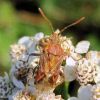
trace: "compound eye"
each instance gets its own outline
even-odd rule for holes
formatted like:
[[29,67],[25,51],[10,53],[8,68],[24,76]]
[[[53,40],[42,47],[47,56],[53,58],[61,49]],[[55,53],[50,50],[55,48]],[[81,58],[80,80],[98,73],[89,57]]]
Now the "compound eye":
[[49,38],[44,38],[40,40],[39,43],[40,46],[44,46],[48,45],[49,41],[50,42]]

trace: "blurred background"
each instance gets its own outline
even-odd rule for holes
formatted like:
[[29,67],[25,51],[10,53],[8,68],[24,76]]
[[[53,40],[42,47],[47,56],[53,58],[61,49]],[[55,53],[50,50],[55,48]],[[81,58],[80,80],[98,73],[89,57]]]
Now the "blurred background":
[[[100,33],[100,0],[0,0],[0,73],[1,73],[6,70],[7,71],[9,71],[10,67],[11,67],[9,55],[9,49],[11,44],[16,43],[19,38],[23,36],[31,36],[35,34],[35,33],[42,32],[46,34],[51,34],[52,31],[47,23],[41,16],[38,10],[39,6],[44,11],[46,15],[52,23],[55,30],[58,28],[61,29],[66,26],[70,24],[76,20],[83,16],[85,16],[85,20],[80,23],[77,25],[70,28],[62,33],[63,35],[67,35],[69,37],[73,37],[74,44],[76,44],[78,41],[83,40],[85,39],[90,41],[91,43],[91,49],[94,50],[100,50],[100,44],[99,46],[100,39],[99,41]],[[60,91],[62,92],[61,88]]]

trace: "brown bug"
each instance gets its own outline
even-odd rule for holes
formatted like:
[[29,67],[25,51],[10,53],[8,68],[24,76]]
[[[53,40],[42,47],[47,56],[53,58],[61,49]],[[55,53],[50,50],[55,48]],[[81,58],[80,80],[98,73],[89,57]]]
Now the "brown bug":
[[40,41],[40,46],[42,50],[41,54],[42,52],[42,55],[40,57],[39,70],[38,70],[36,75],[35,78],[35,79],[37,82],[44,78],[46,75],[46,77],[50,76],[49,78],[49,82],[51,83],[55,83],[57,79],[60,72],[60,70],[59,70],[63,60],[64,60],[65,55],[66,55],[64,51],[61,47],[59,40],[59,35],[57,33],[53,33],[50,37],[51,38],[44,38],[44,39]]
[[[65,53],[62,47],[61,48],[61,43],[60,39],[61,35],[60,33],[61,33],[66,29],[70,27],[75,25],[84,19],[84,17],[82,17],[82,18],[75,22],[62,29],[61,31],[57,32],[55,32],[53,31],[50,37],[44,38],[39,41],[39,44],[41,51],[39,65],[39,69],[36,71],[35,80],[36,83],[42,80],[46,77],[48,81],[48,82],[53,84],[56,83],[57,80],[59,75],[60,75],[61,71],[60,73],[60,67],[65,58],[65,57],[69,55],[66,51]],[[52,24],[51,23],[47,18],[41,9],[39,7],[39,10],[41,14],[44,18],[49,24],[52,30],[53,30]],[[34,53],[33,54],[34,56]]]

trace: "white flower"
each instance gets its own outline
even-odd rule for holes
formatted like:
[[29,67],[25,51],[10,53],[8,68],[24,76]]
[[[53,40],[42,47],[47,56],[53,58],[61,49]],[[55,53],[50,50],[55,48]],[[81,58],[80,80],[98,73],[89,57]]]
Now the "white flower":
[[78,96],[76,97],[71,97],[67,100],[91,100],[92,95],[91,88],[92,90],[92,86],[90,85],[86,85],[88,86],[81,86],[78,91]]
[[96,63],[100,66],[100,51],[89,51],[86,55],[87,60],[88,59],[92,59],[91,60]]
[[18,44],[22,44],[26,46],[27,47],[31,45],[28,45],[32,42],[31,37],[27,36],[25,36],[23,37],[18,40]]
[[44,34],[41,32],[37,33],[34,37],[34,39],[38,41],[44,37]]
[[[100,85],[95,85],[95,87],[91,85],[90,85],[86,85],[91,83],[91,82],[95,82],[96,84],[100,84],[100,52],[94,51],[87,52],[91,43],[88,41],[82,41],[77,44],[75,49],[72,43],[71,39],[60,35],[58,31],[53,35],[45,37],[44,38],[44,34],[40,32],[41,33],[38,33],[34,36],[30,37],[26,36],[19,39],[18,43],[14,45],[11,46],[11,51],[10,51],[12,62],[12,67],[10,72],[11,82],[13,82],[14,87],[16,88],[17,92],[14,92],[13,96],[13,100],[62,100],[61,96],[55,96],[54,92],[48,90],[54,90],[56,86],[57,86],[63,82],[65,77],[66,82],[67,81],[71,81],[75,80],[79,81],[80,85],[85,85],[87,86],[81,86],[78,91],[78,97],[72,97],[67,100],[92,100],[99,100],[100,94]],[[57,55],[53,55],[52,50],[56,48],[55,44],[56,45],[63,51],[62,55]],[[34,84],[38,78],[37,78],[38,76],[41,80],[42,74],[38,74],[39,72],[42,73],[43,71],[44,78],[43,76],[43,80],[38,82]],[[58,73],[56,82],[53,85],[49,82],[52,80],[56,77],[56,72]],[[40,57],[40,53],[46,54],[47,52],[47,63],[44,65],[46,57],[45,55]],[[62,56],[60,57],[64,56],[65,57],[60,60],[62,61],[59,65],[58,61],[58,57]],[[41,57],[45,57],[43,59],[43,64],[40,64],[42,61],[40,63]],[[57,69],[55,65],[54,69],[48,67],[50,66],[51,67],[56,64],[57,62]],[[65,68],[62,64],[65,59],[66,61]],[[85,54],[83,53],[88,53],[82,58],[81,54]],[[61,50],[56,51],[53,53],[60,53],[61,52],[57,52]],[[3,91],[2,95],[7,97]],[[51,47],[53,42],[54,44],[55,47]],[[38,56],[33,55],[37,52]],[[49,43],[50,45],[50,50],[51,50],[49,53]],[[2,94],[1,90],[4,91],[2,88],[0,91]],[[27,84],[28,88],[27,90],[26,86]],[[35,89],[37,89],[37,93]],[[40,48],[37,47],[41,46],[40,47]],[[8,91],[10,91],[9,88]],[[51,53],[50,55],[48,54]],[[56,56],[57,56],[57,60],[56,57]],[[48,61],[50,60],[51,62]],[[1,79],[2,81],[2,76]],[[9,97],[10,99],[10,94]]]
[[[17,88],[22,89],[24,88],[26,83],[27,83],[27,76],[25,75],[29,74],[27,72],[27,68],[22,67],[21,69],[21,67],[17,69],[15,69],[15,67],[12,68],[16,70],[12,70],[10,74],[11,78],[11,79],[13,83]],[[22,75],[22,76],[21,77],[21,75]],[[24,84],[24,82],[25,82],[25,83]]]
[[96,65],[96,74],[94,78],[95,83],[100,83],[100,66],[98,65]]
[[40,39],[42,39],[44,36],[44,34],[40,32],[41,33],[37,33],[34,37],[30,37],[26,36],[21,38],[20,40],[19,38],[18,44],[11,45],[10,53],[12,62],[16,62],[18,60],[22,59],[22,57],[28,55],[32,53],[38,53],[36,52],[40,53],[39,52],[36,48],[37,45]]
[[80,87],[79,91],[78,89],[78,96],[79,100],[82,100],[84,97],[84,100],[89,100],[89,98],[90,98],[92,94],[91,91],[92,86],[90,85],[85,86]]
[[71,52],[70,58],[71,56],[75,61],[79,61],[82,57],[83,56],[79,54],[74,52]]
[[67,100],[100,100],[100,84],[92,85],[89,84],[85,86],[81,86],[78,91],[78,96],[76,97],[71,97]]
[[72,46],[73,48],[70,52],[68,58],[66,58],[66,64],[64,70],[65,80],[70,81],[71,81],[77,78],[77,76],[78,72],[76,75],[76,71],[78,66],[77,64],[81,61],[79,60],[83,58],[82,57],[80,54],[85,53],[88,51],[90,43],[87,41],[82,41],[78,43],[75,49],[74,46],[71,45],[73,43],[70,42],[69,48]]
[[35,94],[34,96],[36,89],[33,87],[29,87],[31,86],[28,87],[25,89],[20,90],[16,92],[16,93],[12,95],[12,99],[15,100],[37,100],[35,98]]
[[0,76],[0,100],[3,98],[8,98],[9,96],[12,92],[13,88],[14,88],[12,83],[11,82],[7,73],[5,71],[5,76],[3,77]]
[[14,71],[15,72],[11,72],[11,79],[13,83],[17,88],[22,89],[25,87],[22,81],[17,79],[14,73],[16,72]]
[[24,88],[24,85],[22,81],[17,79],[16,72],[17,74],[18,70],[21,70],[19,69],[27,67],[27,64],[22,62],[23,61],[16,61],[16,63],[12,65],[10,72],[10,76],[13,83],[17,88],[22,89]]
[[97,84],[93,86],[92,91],[92,96],[93,100],[100,100],[100,84]]
[[76,77],[79,82],[81,85],[85,85],[94,81],[94,78],[96,74],[96,64],[90,60],[88,60],[85,58],[84,58],[80,60],[79,59],[78,64],[76,70]]
[[98,51],[90,51],[86,54],[86,58],[89,59],[94,63],[95,63],[96,67],[96,74],[94,78],[95,83],[100,83],[100,52]]
[[80,84],[80,85],[84,85],[88,84],[92,82],[99,83],[100,81],[100,66],[97,66],[99,65],[90,59],[84,58],[83,58],[77,61],[75,60],[71,57],[67,58],[66,59],[66,64],[64,68],[64,72],[65,80],[68,81],[72,81],[76,79]]
[[72,58],[70,57],[66,59],[66,64],[64,68],[64,72],[65,80],[67,81],[71,81],[75,79],[76,79],[76,74],[75,76],[76,67],[75,69],[76,63],[76,61]]
[[10,53],[11,59],[13,62],[18,61],[16,60],[20,60],[19,59],[26,51],[26,47],[24,45],[20,44],[13,44],[15,45],[11,45]]
[[38,44],[39,40],[43,38],[44,36],[45,35],[41,32],[39,33],[37,33],[34,37],[30,37],[26,36],[21,38],[20,40],[19,38],[18,44],[22,44],[26,46],[28,53],[29,54],[34,53],[32,52],[36,51],[36,45]]
[[18,44],[22,44],[26,46],[26,47],[30,47],[33,42],[38,41],[44,37],[44,35],[41,31],[40,33],[38,33],[34,36],[33,37],[25,36],[19,39]]
[[75,66],[76,63],[74,59],[70,57],[67,59],[66,58],[66,62],[67,66]]
[[39,91],[34,88],[30,87],[31,88],[27,87],[28,88],[17,91],[17,93],[16,93],[12,96],[13,98],[13,100],[64,100],[60,97],[62,96],[60,95],[54,96],[56,95],[52,92],[54,91],[40,91],[42,92]]
[[34,71],[38,64],[39,60],[38,58],[34,58],[34,59],[28,62],[28,60],[27,62],[28,56],[27,59],[23,59],[22,61],[20,60],[21,61],[16,61],[15,65],[14,63],[10,71],[10,76],[13,83],[17,88],[22,89],[26,86],[23,85],[27,84],[34,85]]
[[54,96],[56,95],[52,92],[50,91],[46,92],[48,91],[38,94],[36,100],[63,100],[61,97],[61,95]]
[[81,41],[76,45],[75,52],[77,53],[84,54],[82,53],[87,53],[88,49],[89,49],[90,43],[89,41]]

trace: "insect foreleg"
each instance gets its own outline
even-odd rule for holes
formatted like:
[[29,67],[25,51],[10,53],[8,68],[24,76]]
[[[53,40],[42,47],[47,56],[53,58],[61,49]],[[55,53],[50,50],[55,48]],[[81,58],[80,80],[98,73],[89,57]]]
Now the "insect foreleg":
[[28,63],[30,56],[40,56],[42,54],[38,53],[32,53],[30,54],[29,55],[27,61]]

